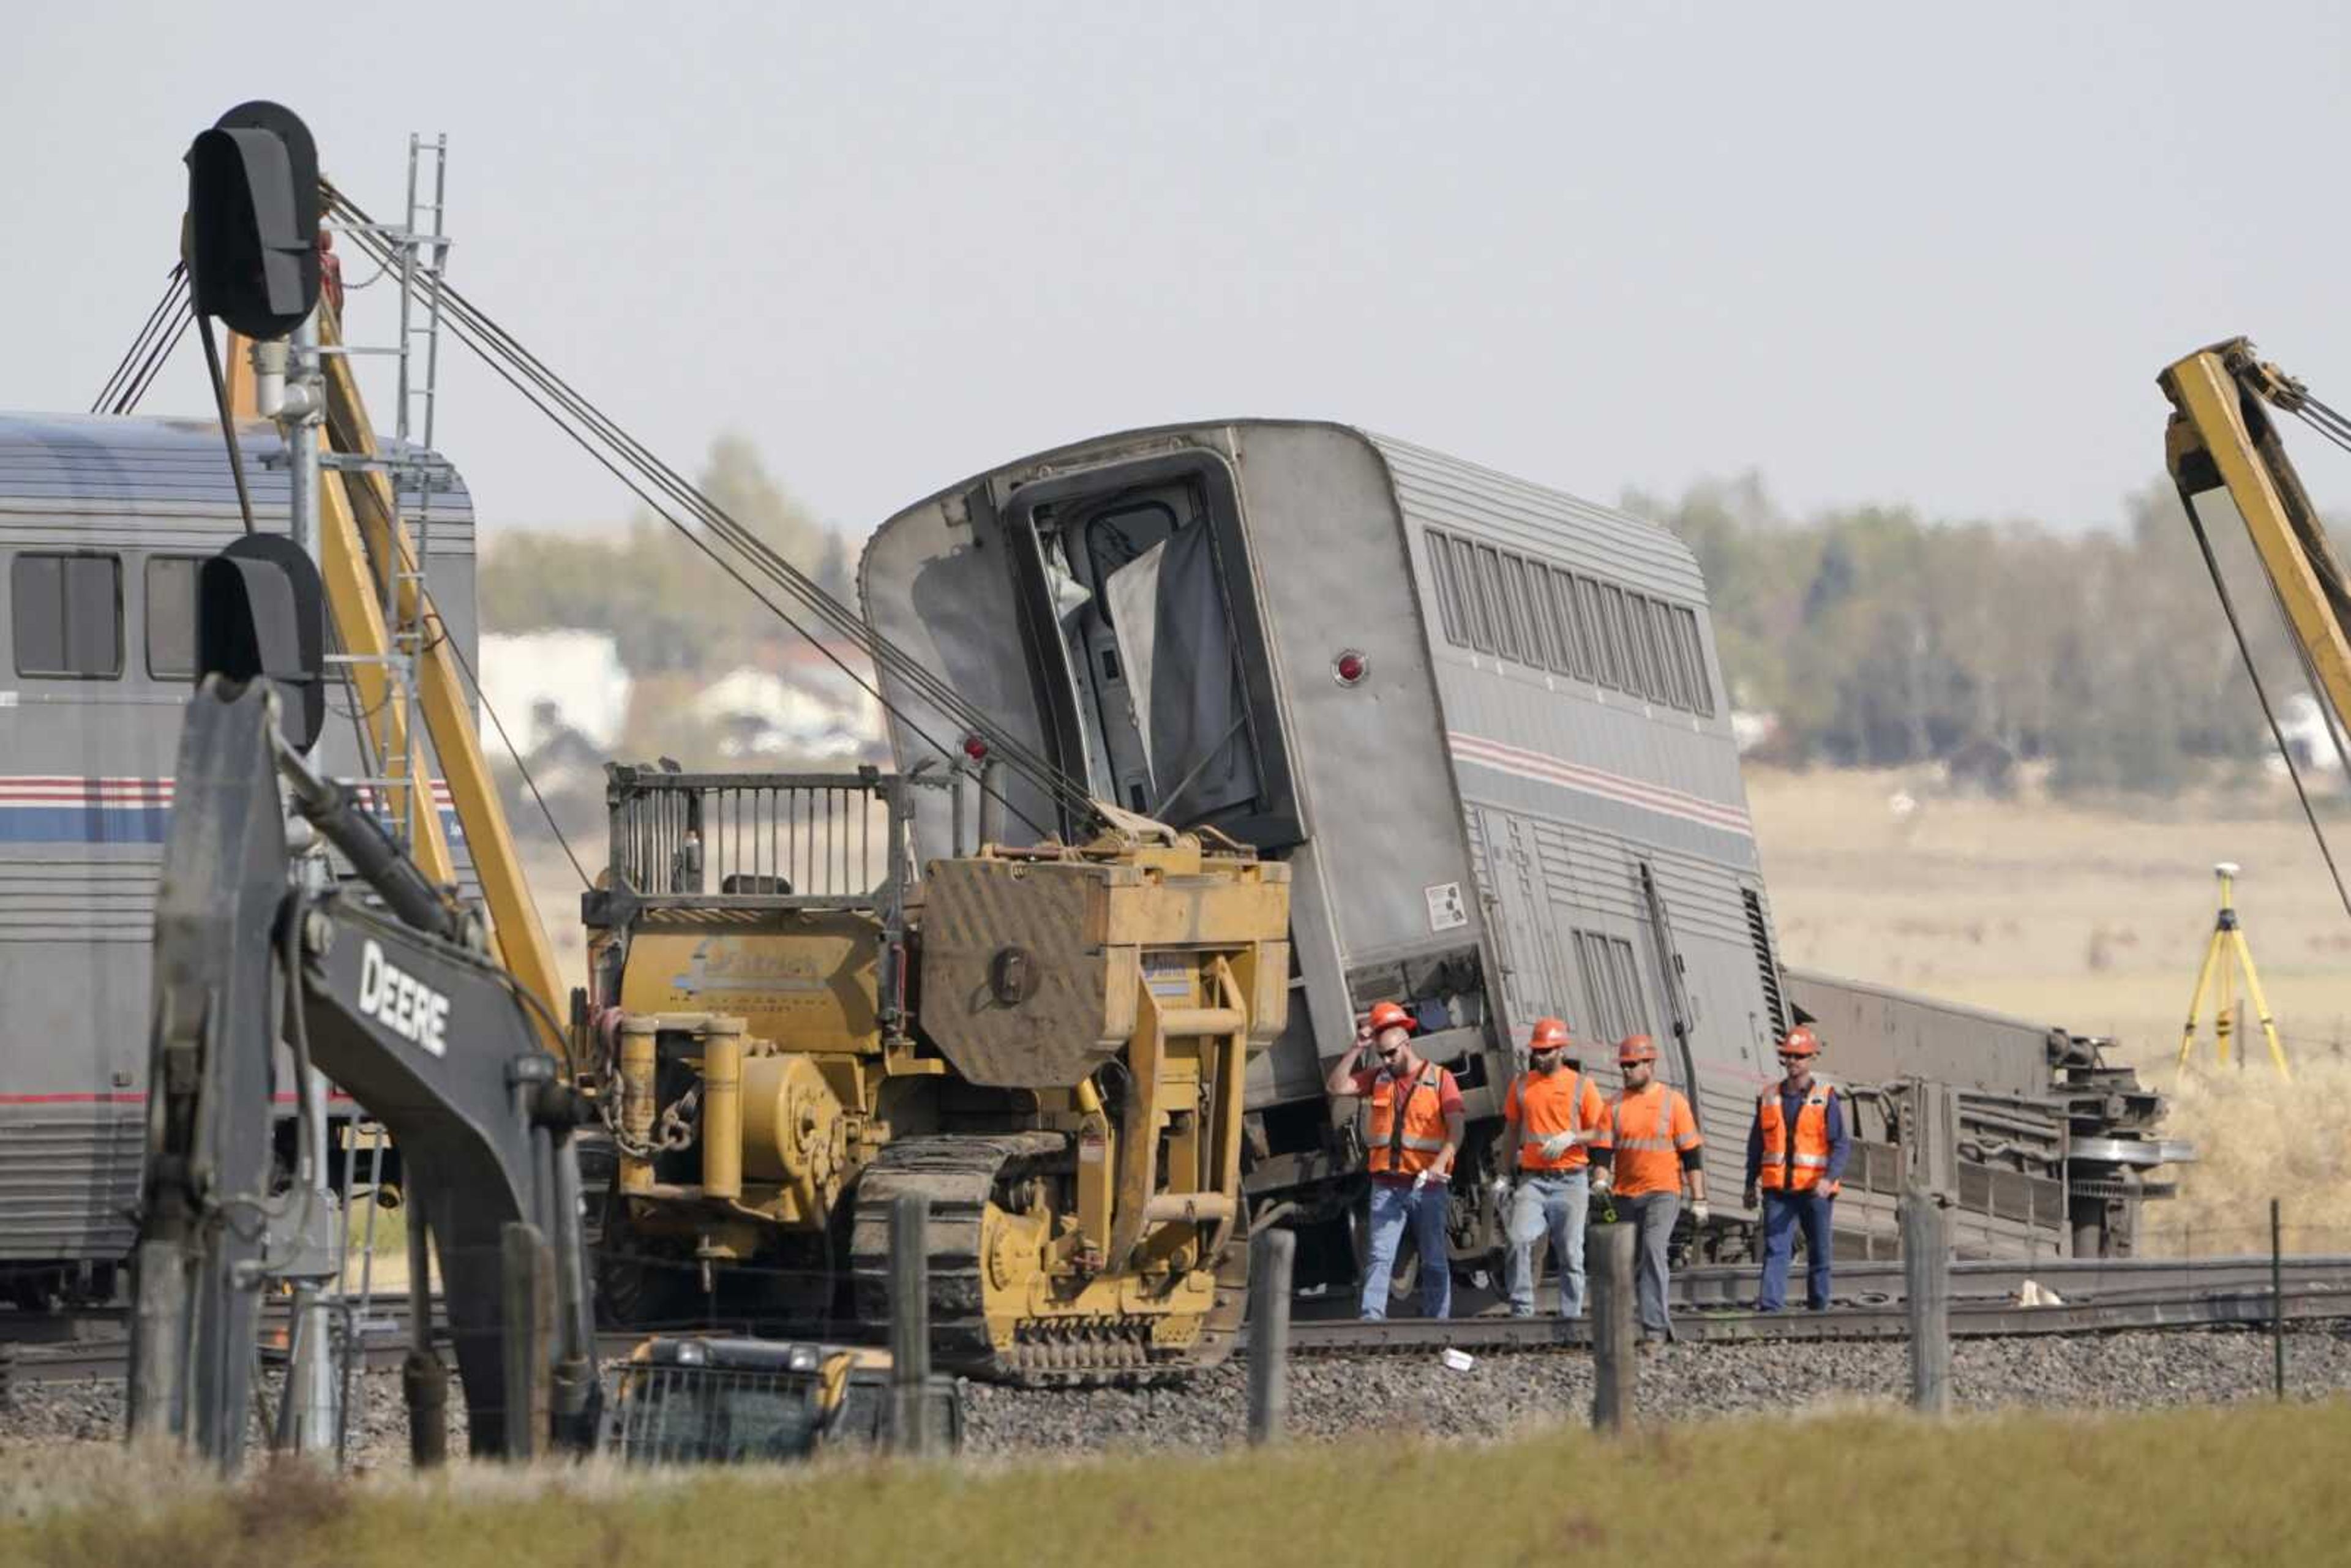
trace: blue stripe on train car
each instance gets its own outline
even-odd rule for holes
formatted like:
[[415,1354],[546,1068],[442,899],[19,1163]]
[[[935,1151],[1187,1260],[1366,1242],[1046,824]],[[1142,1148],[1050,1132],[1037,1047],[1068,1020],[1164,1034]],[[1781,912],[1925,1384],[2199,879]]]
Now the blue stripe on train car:
[[96,802],[79,805],[0,806],[0,843],[118,843],[159,844],[165,841],[170,809],[160,806],[118,805]]
[[[162,844],[168,834],[170,808],[158,806],[121,806],[94,803],[86,805],[0,806],[0,843],[79,844]],[[444,830],[453,841],[463,841],[464,834],[453,808],[441,811]]]

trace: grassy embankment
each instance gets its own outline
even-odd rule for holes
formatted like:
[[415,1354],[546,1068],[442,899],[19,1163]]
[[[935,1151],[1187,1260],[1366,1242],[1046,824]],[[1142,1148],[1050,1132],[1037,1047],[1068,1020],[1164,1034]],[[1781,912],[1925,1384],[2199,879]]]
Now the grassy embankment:
[[0,1490],[0,1560],[34,1568],[333,1563],[340,1568],[607,1568],[621,1563],[893,1564],[1152,1565],[1353,1560],[1521,1563],[1614,1557],[1729,1565],[1845,1562],[1896,1564],[2187,1564],[2339,1562],[2351,1519],[2335,1459],[2351,1448],[2351,1403],[2081,1418],[2023,1415],[1935,1426],[1890,1416],[1834,1415],[1794,1423],[1737,1421],[1646,1433],[1616,1446],[1563,1428],[1484,1448],[1370,1442],[1211,1459],[1116,1458],[1061,1466],[945,1470],[872,1465],[624,1481],[606,1470],[511,1476],[473,1469],[434,1482],[380,1481],[341,1488],[308,1471],[282,1471],[235,1489],[141,1471],[127,1456],[109,1473],[23,1461]]

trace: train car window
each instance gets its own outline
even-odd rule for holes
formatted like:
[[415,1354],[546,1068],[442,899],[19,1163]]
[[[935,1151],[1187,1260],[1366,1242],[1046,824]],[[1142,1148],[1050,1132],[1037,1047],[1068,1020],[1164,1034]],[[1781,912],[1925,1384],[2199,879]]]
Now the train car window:
[[1435,529],[1424,530],[1426,547],[1445,638],[1457,646],[1469,646],[1460,586],[1456,580],[1448,538]]
[[1617,644],[1611,635],[1603,610],[1603,597],[1599,585],[1591,579],[1578,576],[1574,581],[1583,625],[1590,639],[1595,673],[1599,683],[1612,689],[1623,690],[1625,685]]
[[1471,645],[1481,652],[1493,654],[1498,647],[1491,629],[1492,611],[1478,572],[1474,548],[1466,540],[1451,540],[1457,578],[1459,581]]
[[146,663],[149,675],[158,680],[191,680],[195,674],[195,612],[200,557],[158,556],[146,560],[144,573]]
[[1621,612],[1623,643],[1625,648],[1628,689],[1653,703],[1656,697],[1654,674],[1642,633],[1646,601],[1636,592],[1619,591],[1612,587],[1608,591],[1614,601],[1612,616]]
[[1643,630],[1656,674],[1659,697],[1678,709],[1689,710],[1692,706],[1682,680],[1677,653],[1669,623],[1667,608],[1662,601],[1652,599],[1646,601]]
[[1677,642],[1681,649],[1690,692],[1696,711],[1707,718],[1714,716],[1715,707],[1695,610],[1675,605],[1673,612]]
[[1616,585],[1604,582],[1600,586],[1606,641],[1612,645],[1620,675],[1620,687],[1632,695],[1646,696],[1647,685],[1635,643],[1629,633],[1625,591]]
[[1539,569],[1547,600],[1546,617],[1551,624],[1555,670],[1581,680],[1590,680],[1588,655],[1581,638],[1580,618],[1575,605],[1573,581],[1570,575],[1555,569]]
[[1510,606],[1499,552],[1492,547],[1481,545],[1476,547],[1479,580],[1491,612],[1491,628],[1497,653],[1504,658],[1525,663],[1516,624],[1518,617]]
[[40,552],[19,554],[11,565],[11,593],[15,667],[19,676],[112,680],[122,674],[122,613],[120,558],[108,554]]
[[1517,620],[1526,662],[1540,669],[1552,661],[1547,632],[1550,617],[1542,612],[1540,597],[1531,582],[1530,572],[1541,573],[1541,565],[1532,566],[1518,555],[1507,555],[1503,558],[1510,591],[1510,603],[1513,617]]

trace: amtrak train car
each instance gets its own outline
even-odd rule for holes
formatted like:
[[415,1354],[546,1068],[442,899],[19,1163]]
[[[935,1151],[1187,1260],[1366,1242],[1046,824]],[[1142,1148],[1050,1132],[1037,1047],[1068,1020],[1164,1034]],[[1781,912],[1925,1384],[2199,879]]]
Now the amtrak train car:
[[[1463,1172],[1499,1170],[1501,1100],[1537,1017],[1567,1019],[1584,1070],[1614,1088],[1614,1041],[1646,1032],[1699,1120],[1716,1217],[1698,1250],[1729,1259],[1752,1245],[1754,1216],[1739,1210],[1748,1121],[1786,1028],[1816,1011],[1869,1020],[1872,1068],[1893,1061],[1882,1039],[1917,1029],[1917,1001],[1813,977],[1801,1010],[1781,966],[1700,572],[1677,538],[1639,518],[1415,445],[1328,423],[1255,420],[1154,429],[1084,441],[972,476],[890,517],[867,547],[860,586],[871,622],[997,725],[999,737],[1042,754],[1092,794],[1186,828],[1215,828],[1292,866],[1293,1000],[1288,1031],[1251,1067],[1247,1179],[1259,1218],[1298,1227],[1326,1278],[1352,1273],[1362,1150],[1355,1104],[1326,1096],[1324,1077],[1374,1000],[1401,1000],[1419,1016],[1424,1051],[1458,1073],[1471,1123]],[[1970,1207],[1960,1244],[1972,1252],[2039,1255],[2108,1246],[2137,1186],[2067,1193],[2070,1138],[2143,1138],[2160,1109],[2064,1030],[1963,1028],[1941,1019],[1924,1070],[1957,1092],[1960,1112],[1940,1145],[1963,1152],[1951,1199]],[[1840,1246],[1868,1253],[1890,1244],[1904,1172],[1902,1083],[1855,1084],[1858,1155],[1839,1213]],[[893,681],[891,732],[901,768],[984,746],[904,683]],[[1004,836],[1016,843],[1077,829],[1045,789],[1008,774]],[[1454,1185],[1453,1262],[1489,1260],[1498,1223],[1479,1181]],[[952,829],[946,804],[925,801],[918,851],[943,853]]]
[[[1143,431],[1081,443],[977,476],[895,515],[878,529],[862,562],[862,590],[870,620],[1015,737],[1106,798],[1186,828],[1211,826],[1291,863],[1295,967],[1290,1030],[1252,1067],[1250,1187],[1295,1223],[1345,1219],[1360,1149],[1352,1106],[1329,1103],[1322,1080],[1374,999],[1400,999],[1419,1014],[1426,1051],[1460,1077],[1474,1131],[1464,1169],[1476,1170],[1534,1019],[1567,1018],[1585,1069],[1612,1085],[1614,1040],[1640,1031],[1658,1040],[1667,1079],[1690,1094],[1706,1134],[1715,1194],[1738,1195],[1747,1114],[1789,1018],[1700,575],[1687,548],[1650,523],[1433,452],[1331,423],[1249,421]],[[914,690],[895,686],[892,730],[899,765],[911,767],[965,738]],[[1070,831],[1044,791],[1008,780],[1010,838]],[[1463,1182],[1455,1230],[1461,1257],[1483,1256],[1493,1222]],[[924,844],[948,842],[945,820],[919,823]]]
[[[0,565],[9,586],[0,607],[0,643],[9,660],[0,680],[0,988],[8,1021],[0,1040],[0,1291],[29,1307],[57,1298],[104,1298],[131,1245],[143,1139],[153,900],[183,703],[193,672],[197,564],[244,532],[225,444],[215,421],[0,414]],[[428,585],[452,633],[470,653],[475,635],[473,517],[462,483],[435,477],[429,507]],[[285,530],[288,488],[274,425],[246,423],[238,429],[259,527]],[[320,762],[330,773],[359,774],[348,700],[332,692]]]

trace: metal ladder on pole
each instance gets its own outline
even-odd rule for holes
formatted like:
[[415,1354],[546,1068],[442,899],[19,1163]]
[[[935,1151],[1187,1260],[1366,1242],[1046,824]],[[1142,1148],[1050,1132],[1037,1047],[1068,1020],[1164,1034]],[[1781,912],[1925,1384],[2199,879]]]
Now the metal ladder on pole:
[[[385,621],[408,714],[419,713],[416,670],[430,631],[421,616],[431,548],[432,497],[436,486],[448,483],[445,466],[432,454],[435,419],[442,281],[450,243],[444,230],[447,140],[444,132],[429,141],[413,132],[409,140],[405,223],[399,238],[399,333],[394,441],[390,475],[398,520],[413,544],[413,560],[382,562]],[[439,811],[431,778],[404,779],[408,758],[383,758],[386,795],[405,800],[421,790],[422,810]],[[393,824],[396,841],[409,849],[410,817],[402,811]],[[430,200],[423,199],[429,161]],[[403,602],[419,612],[402,613]]]
[[[413,540],[413,558],[376,563],[388,646],[381,654],[341,654],[340,663],[381,663],[413,728],[419,721],[418,666],[433,630],[423,619],[434,496],[451,483],[446,465],[434,453],[441,317],[439,288],[451,243],[444,230],[447,137],[409,138],[405,222],[381,231],[398,251],[398,339],[390,349],[343,348],[345,353],[388,355],[394,360],[396,378],[394,441],[376,463],[329,454],[325,460],[337,468],[381,467],[390,483],[397,526],[388,532]],[[373,1312],[373,1248],[386,1142],[381,1124],[365,1128],[367,1215],[359,1238],[360,1258],[355,1305],[349,1276],[352,1239],[352,1196],[362,1166],[356,1126],[343,1163],[338,1240],[342,1269],[335,1286],[344,1328],[339,1374],[345,1387],[367,1336],[397,1330],[397,1320]],[[440,810],[431,776],[410,777],[410,751],[372,758],[371,776],[359,780],[373,810],[403,850],[413,850],[411,811]],[[347,1399],[339,1407],[339,1449],[350,1421]]]

